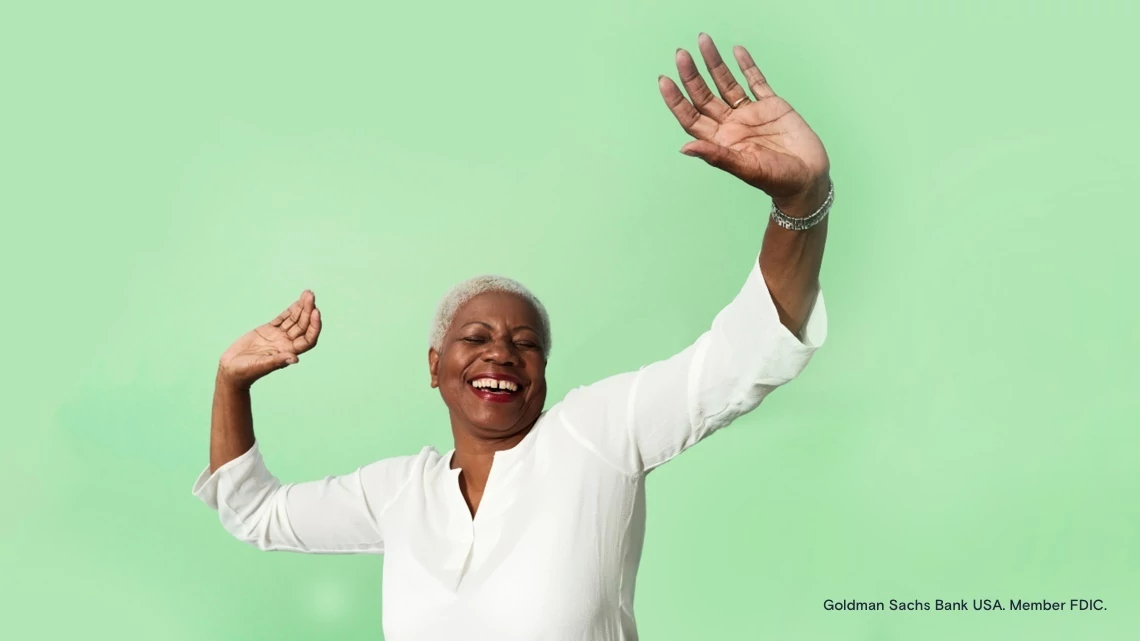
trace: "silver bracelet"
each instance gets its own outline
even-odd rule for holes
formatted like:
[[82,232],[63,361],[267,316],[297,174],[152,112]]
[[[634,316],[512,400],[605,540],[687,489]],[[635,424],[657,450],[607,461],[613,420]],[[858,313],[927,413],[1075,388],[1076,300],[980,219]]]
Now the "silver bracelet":
[[829,179],[829,189],[827,197],[817,210],[807,217],[791,217],[780,210],[773,200],[771,214],[771,219],[783,228],[795,231],[809,230],[827,217],[834,199],[834,184]]

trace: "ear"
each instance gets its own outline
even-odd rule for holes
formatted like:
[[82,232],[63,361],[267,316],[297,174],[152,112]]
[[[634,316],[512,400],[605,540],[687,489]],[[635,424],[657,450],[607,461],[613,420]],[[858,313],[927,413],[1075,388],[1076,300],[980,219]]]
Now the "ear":
[[431,388],[437,388],[439,385],[438,377],[439,353],[434,348],[429,348],[428,358]]

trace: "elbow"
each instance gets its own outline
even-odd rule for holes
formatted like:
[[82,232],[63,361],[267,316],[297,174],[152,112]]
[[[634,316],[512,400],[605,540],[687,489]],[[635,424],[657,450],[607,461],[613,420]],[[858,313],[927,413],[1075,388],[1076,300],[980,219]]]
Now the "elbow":
[[264,551],[279,549],[279,544],[287,525],[280,515],[284,507],[283,499],[284,489],[279,483],[275,482],[252,495],[239,503],[220,503],[219,508],[219,517],[224,528],[236,539]]

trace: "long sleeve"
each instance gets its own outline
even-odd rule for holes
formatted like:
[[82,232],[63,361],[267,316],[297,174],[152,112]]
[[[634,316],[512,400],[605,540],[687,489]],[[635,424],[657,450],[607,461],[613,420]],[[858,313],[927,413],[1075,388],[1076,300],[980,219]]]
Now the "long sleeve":
[[818,293],[799,339],[783,326],[756,260],[739,294],[714,319],[710,328],[692,344],[673,357],[569,391],[562,403],[561,422],[582,445],[615,468],[627,474],[644,473],[669,460],[742,415],[755,409],[771,391],[797,377],[826,339],[827,319],[822,292]]
[[193,494],[217,512],[223,527],[236,538],[264,550],[280,550],[313,553],[384,553],[382,514],[410,478],[414,457],[400,457],[381,460],[359,468],[352,473],[304,483],[283,484],[268,471],[256,442],[247,452],[225,464],[211,474],[208,467],[200,474],[193,487]]

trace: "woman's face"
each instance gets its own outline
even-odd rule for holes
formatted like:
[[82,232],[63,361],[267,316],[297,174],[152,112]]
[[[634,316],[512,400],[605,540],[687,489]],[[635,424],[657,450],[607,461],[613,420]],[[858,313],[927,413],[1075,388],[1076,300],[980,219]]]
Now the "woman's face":
[[543,410],[546,394],[544,346],[541,342],[539,315],[530,303],[516,295],[500,292],[488,292],[474,297],[459,309],[443,340],[440,352],[429,349],[429,364],[432,388],[438,387],[451,415],[452,425],[482,439],[497,439],[512,436],[532,425]]

